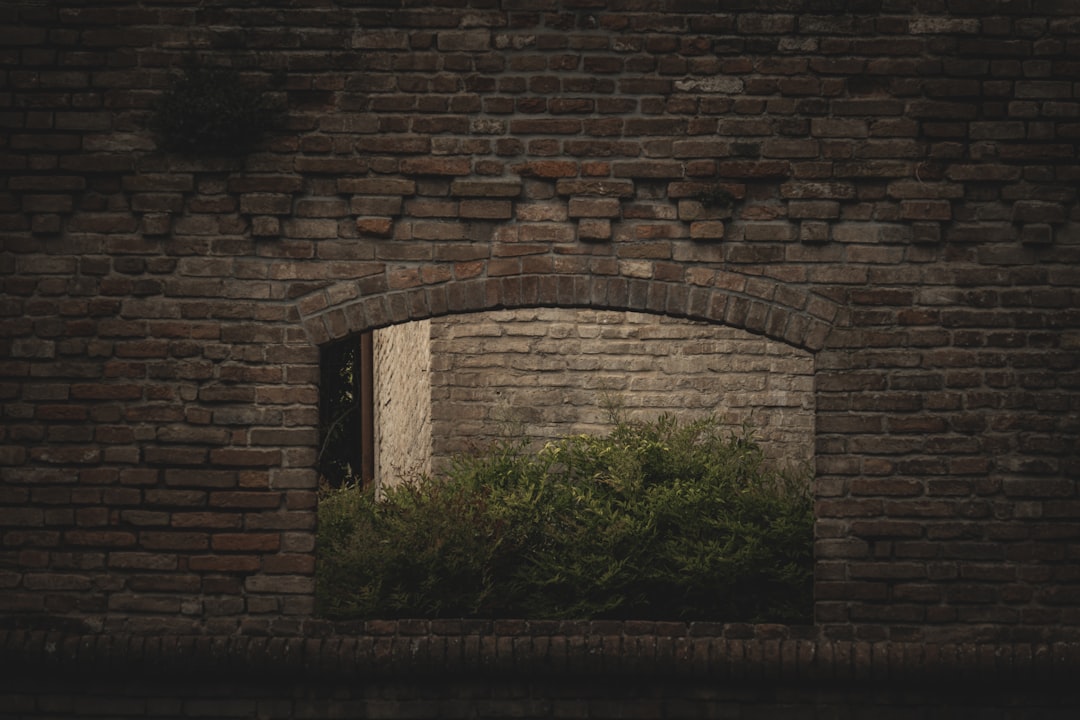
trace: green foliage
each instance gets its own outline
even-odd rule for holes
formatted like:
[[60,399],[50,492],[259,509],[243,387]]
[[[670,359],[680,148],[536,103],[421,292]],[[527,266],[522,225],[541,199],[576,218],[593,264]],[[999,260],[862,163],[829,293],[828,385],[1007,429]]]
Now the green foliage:
[[713,419],[682,424],[667,416],[653,423],[619,422],[609,436],[571,436],[530,454],[522,441],[502,442],[481,455],[458,458],[444,477],[416,479],[379,495],[350,486],[325,492],[319,506],[319,597],[322,613],[335,618],[390,617],[459,617],[596,618],[808,622],[811,604],[813,518],[806,473],[786,474],[766,469],[761,450],[748,434],[725,437]]
[[701,191],[697,196],[697,200],[706,208],[719,208],[726,209],[732,207],[736,197],[728,190],[720,184],[715,184]]
[[153,127],[157,133],[164,149],[188,154],[239,155],[248,152],[260,135],[276,123],[277,113],[263,92],[244,84],[235,71],[227,68],[195,67],[177,77],[156,106]]
[[353,337],[323,347],[320,363],[320,443],[317,464],[320,474],[331,486],[338,487],[347,483],[349,478],[359,475],[361,462],[361,448],[357,438],[361,438],[361,418],[358,382],[360,369],[359,340]]

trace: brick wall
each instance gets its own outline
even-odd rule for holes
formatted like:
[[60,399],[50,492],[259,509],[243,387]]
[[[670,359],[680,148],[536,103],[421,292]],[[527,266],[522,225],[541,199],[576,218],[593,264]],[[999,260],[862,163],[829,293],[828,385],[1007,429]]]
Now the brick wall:
[[[719,323],[814,354],[817,622],[827,637],[873,639],[1077,639],[1080,622],[1078,458],[1080,427],[1080,210],[1077,205],[1080,25],[1074,3],[1058,1],[696,0],[493,0],[129,3],[15,1],[0,6],[0,399],[0,614],[27,622],[83,622],[89,630],[226,634],[299,630],[311,622],[319,345],[361,330],[466,311],[543,306],[657,313]],[[230,65],[284,109],[284,120],[245,158],[182,155],[159,150],[149,122],[173,72],[189,62]]]
[[654,419],[665,412],[685,420],[714,415],[728,433],[741,433],[744,423],[751,425],[768,458],[780,466],[796,467],[813,459],[813,364],[811,354],[748,332],[718,325],[640,313],[544,308],[449,316],[433,323],[435,457],[440,458],[505,437],[524,436],[538,442],[576,433],[602,433],[611,428],[611,411],[629,419]]

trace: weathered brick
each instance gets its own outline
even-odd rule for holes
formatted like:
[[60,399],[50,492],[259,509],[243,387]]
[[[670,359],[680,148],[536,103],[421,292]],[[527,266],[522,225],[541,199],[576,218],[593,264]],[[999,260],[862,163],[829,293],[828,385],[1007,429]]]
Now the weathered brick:
[[1012,218],[1013,222],[1045,224],[1059,224],[1065,222],[1065,214],[1064,209],[1060,204],[1047,202],[1025,200],[1016,202],[1013,206]]
[[280,534],[274,533],[219,533],[213,535],[211,541],[212,546],[215,551],[243,551],[250,552],[255,551],[276,552],[280,546]]
[[476,30],[448,31],[439,32],[436,37],[437,47],[441,52],[485,52],[491,48],[491,31],[486,29],[474,29]]
[[822,200],[791,200],[788,205],[788,213],[790,217],[797,219],[835,219],[840,217],[840,206],[838,202]]
[[538,160],[512,166],[514,172],[525,177],[555,178],[576,177],[579,173],[579,163],[572,161],[545,161]]
[[634,193],[634,185],[632,181],[622,180],[573,180],[561,179],[557,181],[556,188],[559,195],[570,196],[581,196],[590,195],[595,196],[632,197]]
[[908,219],[927,220],[950,220],[952,216],[952,205],[946,201],[928,201],[906,200],[901,203],[901,217]]
[[233,471],[200,469],[194,470],[165,469],[165,484],[174,487],[219,488],[237,487],[238,482],[237,473]]
[[314,580],[309,577],[293,575],[275,575],[271,576],[257,575],[246,578],[244,585],[247,591],[253,593],[296,594],[312,594]]
[[337,238],[339,233],[338,221],[329,219],[290,219],[283,222],[281,228],[284,235],[288,237],[308,239]]
[[[445,158],[405,158],[400,161],[399,166],[401,173],[413,175],[456,176],[469,175],[472,169],[472,161],[466,157],[447,157]],[[350,192],[358,192],[355,188]]]
[[358,215],[393,216],[400,214],[402,206],[402,196],[394,196],[358,196],[351,199],[349,206],[351,212]]
[[111,552],[108,556],[108,565],[115,568],[144,570],[167,571],[177,570],[178,562],[176,555],[156,553],[132,552]]
[[497,181],[453,181],[450,190],[451,195],[461,197],[478,197],[485,198],[508,197],[517,197],[521,192],[521,185],[517,183]]
[[684,167],[681,162],[653,160],[655,161],[629,162],[612,162],[612,172],[614,177],[623,178],[680,178],[684,176]]
[[357,231],[363,235],[368,235],[382,237],[390,237],[393,233],[395,225],[393,218],[387,217],[360,217],[356,219],[355,224]]
[[612,233],[610,220],[598,218],[583,218],[578,224],[578,235],[579,239],[587,241],[599,241],[611,239]]
[[273,466],[279,463],[281,459],[281,454],[279,450],[269,449],[241,448],[217,448],[211,450],[209,454],[210,462],[214,464],[225,465],[255,467]]
[[187,560],[189,569],[195,572],[238,573],[250,574],[257,571],[261,568],[262,562],[258,556],[250,555],[197,555],[191,557]]
[[367,178],[340,178],[335,182],[338,192],[360,195],[366,195],[385,196],[389,195],[410,196],[416,193],[416,184],[414,180],[392,177],[369,177]]
[[714,240],[723,239],[725,232],[725,224],[720,221],[697,221],[690,224],[690,238],[697,240]]
[[291,194],[269,193],[247,193],[240,196],[240,212],[262,215],[289,215],[292,211],[292,198]]
[[460,202],[459,216],[466,219],[486,219],[493,220],[508,219],[512,216],[513,206],[510,201],[500,200],[486,200],[471,199]]
[[569,201],[568,214],[570,218],[617,218],[620,214],[621,203],[617,198],[571,197]]
[[65,542],[74,546],[87,546],[109,548],[132,547],[136,544],[136,537],[134,533],[119,531],[72,530],[64,533]]
[[206,533],[167,531],[144,531],[139,534],[139,546],[148,550],[175,550],[180,551],[205,550],[209,545],[209,537]]

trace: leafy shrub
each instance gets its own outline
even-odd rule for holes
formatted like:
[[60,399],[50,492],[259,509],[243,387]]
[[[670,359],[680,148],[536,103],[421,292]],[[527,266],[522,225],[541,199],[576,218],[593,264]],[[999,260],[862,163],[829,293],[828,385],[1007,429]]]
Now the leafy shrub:
[[445,476],[412,480],[378,494],[351,486],[326,491],[319,504],[319,597],[322,613],[335,618],[398,617],[457,617],[596,618],[808,622],[811,604],[813,518],[806,472],[791,474],[767,469],[760,448],[748,434],[725,437],[713,419],[682,424],[666,416],[653,423],[619,422],[608,436],[572,436],[548,444],[536,453],[528,452],[523,441],[504,441],[483,454],[457,458]]

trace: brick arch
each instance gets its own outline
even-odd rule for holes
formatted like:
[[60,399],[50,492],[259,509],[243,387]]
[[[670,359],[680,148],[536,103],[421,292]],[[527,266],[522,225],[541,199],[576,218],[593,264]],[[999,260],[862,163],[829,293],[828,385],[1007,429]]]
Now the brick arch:
[[682,280],[582,273],[515,274],[424,283],[414,271],[398,277],[386,269],[381,277],[339,282],[298,299],[298,308],[304,329],[312,342],[319,345],[369,329],[449,314],[530,307],[576,307],[636,311],[708,321],[750,331],[815,353],[825,347],[834,329],[847,324],[847,314],[841,305],[820,295],[767,278],[687,266]]

